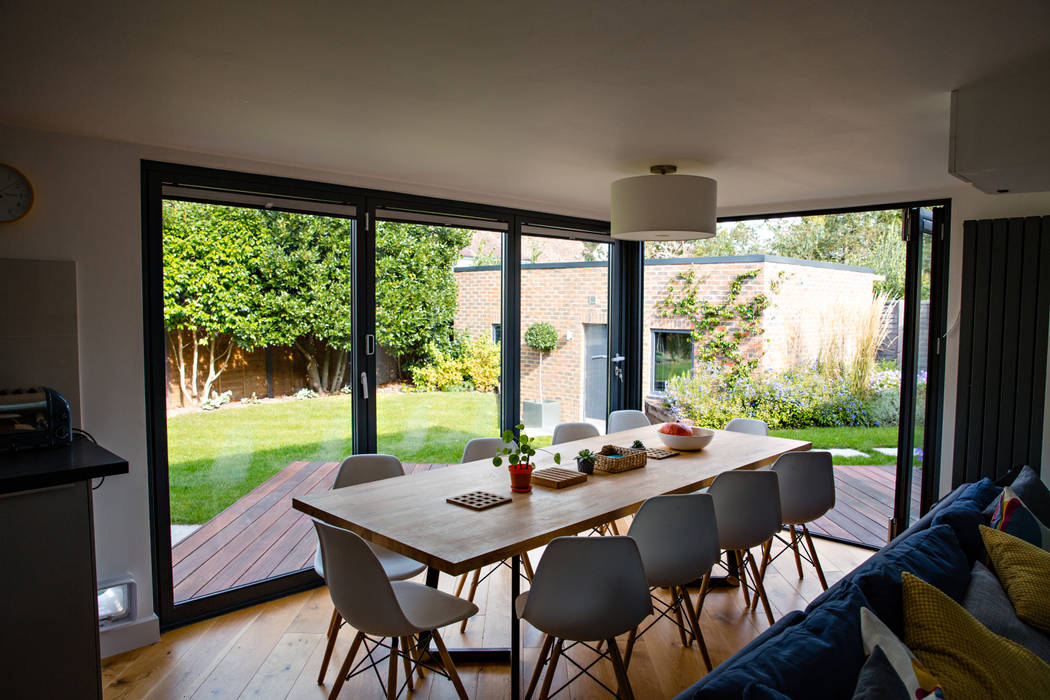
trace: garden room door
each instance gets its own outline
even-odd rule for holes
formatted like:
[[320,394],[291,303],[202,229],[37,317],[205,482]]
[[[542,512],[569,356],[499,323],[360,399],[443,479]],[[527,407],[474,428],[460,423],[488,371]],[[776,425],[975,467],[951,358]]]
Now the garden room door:
[[153,510],[157,608],[164,628],[317,584],[314,563],[316,539],[310,520],[290,507],[292,498],[332,487],[340,461],[356,450],[355,414],[360,412],[355,392],[358,361],[353,315],[355,250],[361,205],[299,183],[241,175],[234,183],[216,172],[147,164],[146,245],[150,271],[147,276],[148,344],[152,366],[164,369],[151,383]]

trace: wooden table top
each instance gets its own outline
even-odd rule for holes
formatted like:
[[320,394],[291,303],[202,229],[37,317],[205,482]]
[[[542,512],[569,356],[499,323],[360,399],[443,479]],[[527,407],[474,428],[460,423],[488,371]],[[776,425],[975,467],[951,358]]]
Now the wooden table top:
[[[709,485],[719,473],[736,469],[752,469],[771,463],[784,452],[810,450],[809,442],[715,430],[714,440],[704,449],[661,460],[649,459],[646,467],[616,474],[596,472],[583,484],[561,489],[548,489],[534,485],[531,494],[511,494],[507,468],[495,468],[487,459],[292,499],[294,508],[325,522],[353,531],[364,538],[455,576],[542,545],[559,536],[578,534],[598,525],[635,512],[646,499],[662,494],[690,492]],[[628,446],[637,438],[650,447],[662,447],[655,425],[544,448],[561,453],[563,466],[575,468],[575,454],[584,447],[596,451],[606,444]],[[445,498],[479,490],[511,496],[513,502],[478,512],[445,502]],[[537,455],[536,468],[554,466],[553,456],[542,451]]]

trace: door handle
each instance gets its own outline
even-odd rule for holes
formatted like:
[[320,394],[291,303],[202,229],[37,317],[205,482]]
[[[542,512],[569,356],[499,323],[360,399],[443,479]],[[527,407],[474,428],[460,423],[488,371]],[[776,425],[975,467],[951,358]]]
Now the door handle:
[[608,355],[602,354],[600,355],[592,355],[590,359],[594,360],[597,359],[608,359]]
[[623,362],[626,359],[624,355],[619,354],[615,354],[611,359],[612,362],[619,363]]
[[369,399],[369,391],[367,375],[365,372],[360,372],[360,379],[362,390],[362,399],[366,400]]
[[371,334],[367,334],[364,338],[365,342],[365,355],[370,356],[375,354],[375,336]]

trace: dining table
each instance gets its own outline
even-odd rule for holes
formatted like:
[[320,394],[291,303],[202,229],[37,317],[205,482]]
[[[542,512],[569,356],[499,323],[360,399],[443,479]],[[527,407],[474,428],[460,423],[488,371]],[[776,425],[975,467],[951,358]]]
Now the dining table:
[[[426,584],[436,588],[440,571],[453,576],[510,559],[510,647],[453,650],[453,660],[510,662],[511,698],[518,700],[521,692],[521,628],[513,605],[520,592],[521,554],[561,536],[573,536],[634,513],[649,498],[660,495],[692,492],[708,486],[723,471],[758,468],[771,464],[784,453],[811,449],[808,441],[715,430],[711,442],[700,451],[683,451],[664,459],[648,458],[644,467],[613,473],[595,470],[583,483],[564,488],[549,488],[533,485],[531,493],[511,493],[507,468],[495,468],[490,458],[294,498],[294,508],[320,521],[355,532],[363,538],[427,565]],[[534,459],[536,469],[555,466],[554,453],[560,454],[562,468],[575,468],[574,456],[584,448],[597,453],[605,445],[629,447],[637,440],[649,448],[664,448],[655,425],[560,444],[539,450]],[[510,497],[510,502],[483,510],[474,510],[450,503],[445,499],[477,491]],[[429,650],[429,638],[419,641]]]

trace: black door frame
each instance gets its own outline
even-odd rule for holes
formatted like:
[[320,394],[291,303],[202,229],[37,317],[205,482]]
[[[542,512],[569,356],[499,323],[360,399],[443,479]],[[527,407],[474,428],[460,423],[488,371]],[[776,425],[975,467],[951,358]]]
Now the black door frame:
[[[351,384],[356,389],[350,418],[355,453],[376,451],[376,420],[375,399],[376,358],[364,337],[375,334],[375,226],[377,209],[392,209],[505,223],[507,227],[503,236],[502,293],[503,328],[500,421],[504,430],[519,422],[520,340],[520,256],[522,226],[544,226],[551,230],[545,235],[571,237],[576,233],[600,237],[611,246],[610,260],[618,259],[621,243],[608,236],[609,222],[511,208],[295,179],[145,160],[141,161],[144,366],[150,518],[154,605],[162,631],[321,585],[322,581],[311,569],[287,574],[176,604],[173,599],[166,419],[166,345],[163,315],[162,201],[165,184],[216,191],[215,199],[205,196],[199,200],[230,204],[223,194],[252,194],[303,200],[306,212],[312,203],[347,204],[356,207],[352,282],[355,310],[351,328],[356,342],[351,357]],[[619,276],[611,261],[609,320],[619,316],[624,295],[616,293]],[[621,407],[620,398],[610,396],[610,407]],[[368,398],[363,398],[362,372],[368,387]]]

